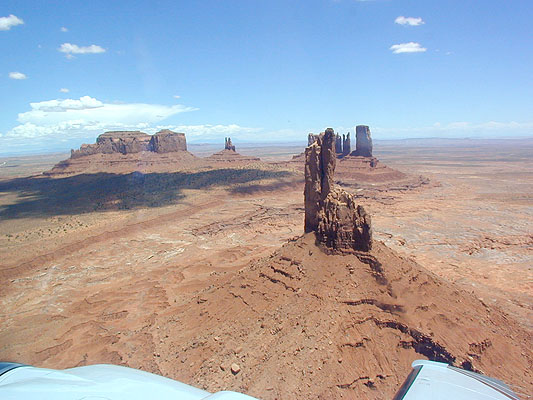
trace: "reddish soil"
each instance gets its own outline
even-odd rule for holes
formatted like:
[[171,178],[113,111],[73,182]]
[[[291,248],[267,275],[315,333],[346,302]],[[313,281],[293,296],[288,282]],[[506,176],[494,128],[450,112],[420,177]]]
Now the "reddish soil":
[[[389,246],[377,243],[369,258],[346,255],[328,256],[315,246],[311,237],[290,239],[302,235],[303,213],[302,178],[297,169],[263,164],[192,168],[172,173],[108,174],[0,179],[0,276],[5,284],[0,286],[0,358],[46,367],[61,368],[104,362],[122,364],[159,373],[204,388],[241,390],[261,398],[388,398],[405,377],[413,359],[430,357],[473,368],[511,383],[521,393],[533,392],[531,337],[532,294],[531,200],[533,196],[531,146],[485,146],[423,149],[397,146],[385,147],[380,162],[411,176],[429,176],[429,182],[416,187],[363,184],[351,188],[372,215],[375,238]],[[242,370],[234,376],[228,366],[236,362]]]
[[221,165],[227,164],[236,165],[243,165],[260,162],[260,158],[249,156],[242,155],[236,152],[236,151],[224,149],[205,158],[205,161],[210,164]]
[[171,172],[181,170],[187,170],[205,165],[201,159],[186,151],[180,151],[178,152],[164,153],[144,152],[128,154],[115,153],[109,154],[104,154],[100,153],[81,157],[69,158],[55,165],[47,174],[56,176],[86,173],[98,173],[102,172],[115,173],[129,173],[133,171],[137,171],[145,173],[162,172]]

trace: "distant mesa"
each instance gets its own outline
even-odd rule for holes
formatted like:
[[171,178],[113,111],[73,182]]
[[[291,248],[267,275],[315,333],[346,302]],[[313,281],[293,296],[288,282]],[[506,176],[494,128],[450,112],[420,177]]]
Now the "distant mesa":
[[49,171],[45,172],[46,175],[70,175],[84,173],[130,173],[136,171],[145,173],[158,172],[170,172],[193,168],[201,164],[201,159],[188,152],[185,134],[165,129],[153,135],[138,131],[114,131],[106,132],[98,136],[95,144],[84,144],[77,150],[71,150],[71,157],[57,164]]
[[99,135],[95,144],[83,144],[79,150],[71,150],[71,158],[80,157],[99,153],[104,154],[120,153],[125,154],[139,153],[144,151],[148,152],[165,153],[180,151],[187,151],[186,137],[184,133],[176,133],[166,129],[160,131],[153,135],[149,135],[139,131],[112,131]]
[[305,213],[305,232],[315,232],[318,242],[330,250],[343,252],[352,250],[369,251],[372,246],[372,234],[370,217],[361,206],[356,204],[355,197],[334,185],[334,176],[336,161],[336,148],[337,138],[332,128],[327,128],[324,134],[319,135],[316,141],[306,148],[305,183],[304,195]]

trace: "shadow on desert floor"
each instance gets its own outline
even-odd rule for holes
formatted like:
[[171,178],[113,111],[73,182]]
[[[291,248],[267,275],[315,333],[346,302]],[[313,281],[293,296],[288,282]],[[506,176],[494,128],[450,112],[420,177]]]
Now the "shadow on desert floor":
[[[7,219],[61,215],[69,215],[110,210],[124,210],[149,207],[160,207],[177,203],[184,198],[183,189],[205,189],[219,187],[231,187],[233,191],[240,185],[254,184],[253,186],[268,191],[284,185],[283,181],[293,175],[287,171],[274,171],[250,168],[237,169],[225,168],[221,169],[191,172],[157,173],[143,174],[139,172],[124,174],[103,173],[78,175],[61,178],[54,178],[43,176],[20,178],[0,182],[0,197],[17,195],[17,200],[0,205],[0,218]],[[279,183],[260,183],[264,180],[279,180]],[[245,187],[241,193],[247,193]]]

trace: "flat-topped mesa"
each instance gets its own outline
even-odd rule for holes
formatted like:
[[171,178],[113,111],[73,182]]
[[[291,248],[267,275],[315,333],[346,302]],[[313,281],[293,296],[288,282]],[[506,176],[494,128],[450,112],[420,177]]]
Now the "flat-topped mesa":
[[336,161],[335,146],[335,135],[332,128],[328,128],[324,134],[319,135],[316,142],[306,148],[305,181],[304,197],[305,207],[305,221],[304,226],[305,232],[315,232],[317,241],[329,250],[342,252],[351,251],[369,251],[372,246],[372,238],[371,219],[362,206],[356,205],[354,196],[339,188],[335,188],[333,179]]
[[230,137],[226,137],[228,138],[225,138],[225,150],[236,151],[235,145],[233,145]]
[[184,133],[176,133],[166,129],[160,131],[153,135],[149,135],[139,131],[112,131],[99,135],[95,144],[83,144],[79,150],[71,150],[71,158],[75,158],[95,154],[108,154],[117,153],[126,154],[137,153],[145,151],[160,153],[165,153],[181,151],[187,151],[186,139]]
[[368,157],[372,157],[373,144],[372,143],[371,133],[369,127],[365,125],[360,125],[356,127],[356,150],[350,155]]

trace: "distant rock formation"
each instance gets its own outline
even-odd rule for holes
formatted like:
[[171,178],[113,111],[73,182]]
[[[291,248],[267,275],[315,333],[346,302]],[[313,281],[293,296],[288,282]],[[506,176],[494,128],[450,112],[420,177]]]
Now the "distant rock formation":
[[342,151],[342,155],[344,156],[348,155],[351,151],[351,146],[350,133],[348,132],[346,136],[344,134],[343,136]]
[[343,141],[340,135],[338,134],[336,134],[335,139],[335,151],[337,154],[338,155],[342,155],[343,151]]
[[236,164],[243,165],[255,163],[261,161],[259,158],[250,156],[244,156],[236,152],[236,147],[233,145],[230,137],[226,137],[224,149],[209,156],[204,159],[212,165],[223,165],[228,163],[238,165]]
[[304,226],[305,232],[316,232],[317,241],[331,250],[342,251],[358,250],[363,251],[369,251],[372,246],[372,233],[370,216],[366,213],[363,207],[356,205],[355,197],[341,189],[334,187],[334,172],[336,163],[335,144],[335,135],[332,128],[328,128],[323,135],[319,135],[316,142],[306,148],[305,181],[304,197],[305,207],[305,221]]
[[373,147],[371,135],[369,127],[365,125],[360,125],[356,127],[356,150],[350,155],[368,157],[372,157],[372,153]]
[[308,146],[312,145],[314,143],[318,140],[319,135],[311,133],[309,133],[308,136]]
[[75,158],[95,154],[108,154],[117,153],[126,154],[137,153],[145,151],[160,153],[165,153],[181,151],[187,151],[185,134],[181,133],[176,133],[169,130],[162,130],[152,136],[139,131],[114,131],[106,132],[98,137],[95,144],[83,144],[79,150],[71,150],[71,158]]
[[235,146],[233,145],[230,137],[226,137],[228,138],[225,138],[225,146],[224,148],[225,150],[236,151]]
[[153,151],[157,153],[165,153],[181,151],[187,151],[186,137],[184,133],[177,133],[166,129],[160,131],[151,137],[150,143],[151,147],[150,151]]

